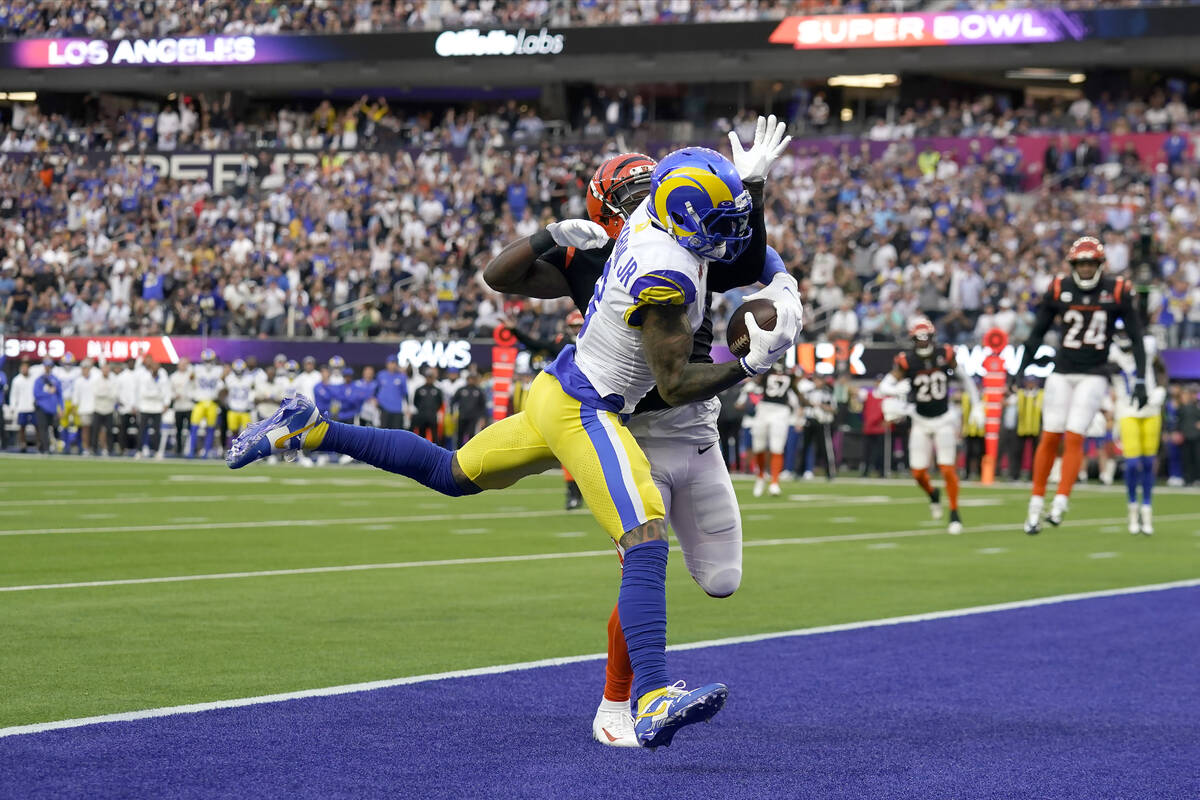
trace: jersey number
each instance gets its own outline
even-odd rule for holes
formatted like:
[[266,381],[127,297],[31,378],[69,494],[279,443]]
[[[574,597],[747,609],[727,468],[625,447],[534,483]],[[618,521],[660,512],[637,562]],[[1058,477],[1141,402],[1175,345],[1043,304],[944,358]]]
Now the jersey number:
[[1081,349],[1087,346],[1102,351],[1106,342],[1107,315],[1104,310],[1097,310],[1093,312],[1089,323],[1084,314],[1077,310],[1070,309],[1063,316],[1063,322],[1069,326],[1062,342],[1064,348],[1073,349]]
[[920,403],[926,403],[943,400],[947,397],[948,381],[946,373],[942,372],[921,373],[912,380],[916,391],[916,401]]

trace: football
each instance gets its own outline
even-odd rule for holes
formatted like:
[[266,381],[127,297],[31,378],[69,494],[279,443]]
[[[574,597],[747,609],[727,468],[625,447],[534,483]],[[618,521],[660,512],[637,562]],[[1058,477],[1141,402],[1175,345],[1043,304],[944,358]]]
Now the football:
[[745,319],[746,312],[753,314],[757,325],[764,330],[773,330],[777,322],[775,304],[768,299],[754,299],[744,303],[735,310],[728,323],[727,330],[727,344],[732,353],[739,358],[749,354],[750,339]]

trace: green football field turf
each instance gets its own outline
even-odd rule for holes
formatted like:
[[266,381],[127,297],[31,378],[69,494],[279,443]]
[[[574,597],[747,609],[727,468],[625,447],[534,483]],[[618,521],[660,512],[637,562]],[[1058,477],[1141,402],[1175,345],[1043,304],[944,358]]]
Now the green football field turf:
[[[602,651],[620,574],[609,541],[586,512],[563,512],[561,480],[551,476],[530,479],[509,490],[451,501],[397,477],[363,467],[255,466],[235,474],[220,464],[0,457],[0,697],[0,727],[164,706],[234,698]],[[930,520],[926,501],[910,482],[790,482],[782,498],[752,498],[748,481],[738,481],[746,539],[743,587],[730,599],[710,600],[692,582],[678,553],[673,553],[668,576],[669,640],[678,643],[1200,577],[1200,492],[1160,491],[1156,499],[1157,533],[1151,538],[1126,534],[1124,488],[1089,485],[1078,488],[1067,525],[1030,538],[1019,532],[1028,487],[963,487],[964,536],[952,537]],[[237,574],[344,567],[362,568],[283,574]],[[149,578],[187,579],[128,583]]]

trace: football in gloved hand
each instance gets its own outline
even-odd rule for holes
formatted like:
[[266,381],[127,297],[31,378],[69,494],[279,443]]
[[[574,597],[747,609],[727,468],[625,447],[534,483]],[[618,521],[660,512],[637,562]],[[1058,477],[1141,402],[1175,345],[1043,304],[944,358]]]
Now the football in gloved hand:
[[750,344],[750,338],[745,319],[745,313],[751,313],[759,327],[764,330],[773,330],[777,324],[775,304],[770,300],[760,298],[748,301],[737,308],[730,319],[727,328],[727,344],[732,353],[739,358],[746,356],[749,352]]

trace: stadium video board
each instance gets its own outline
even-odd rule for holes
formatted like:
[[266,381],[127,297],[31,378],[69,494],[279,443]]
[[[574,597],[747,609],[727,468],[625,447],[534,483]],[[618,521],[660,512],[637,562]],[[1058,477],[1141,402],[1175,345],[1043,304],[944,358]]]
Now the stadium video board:
[[69,69],[240,66],[361,61],[402,61],[450,59],[534,59],[621,54],[778,50],[785,46],[800,50],[1060,43],[1096,39],[1175,37],[1200,34],[1200,6],[1142,8],[1104,8],[1079,12],[1049,8],[785,17],[782,21],[707,23],[558,29],[551,27],[508,29],[471,28],[395,33],[315,35],[260,35],[133,38],[116,41],[80,38],[37,38],[0,42],[0,69]]

